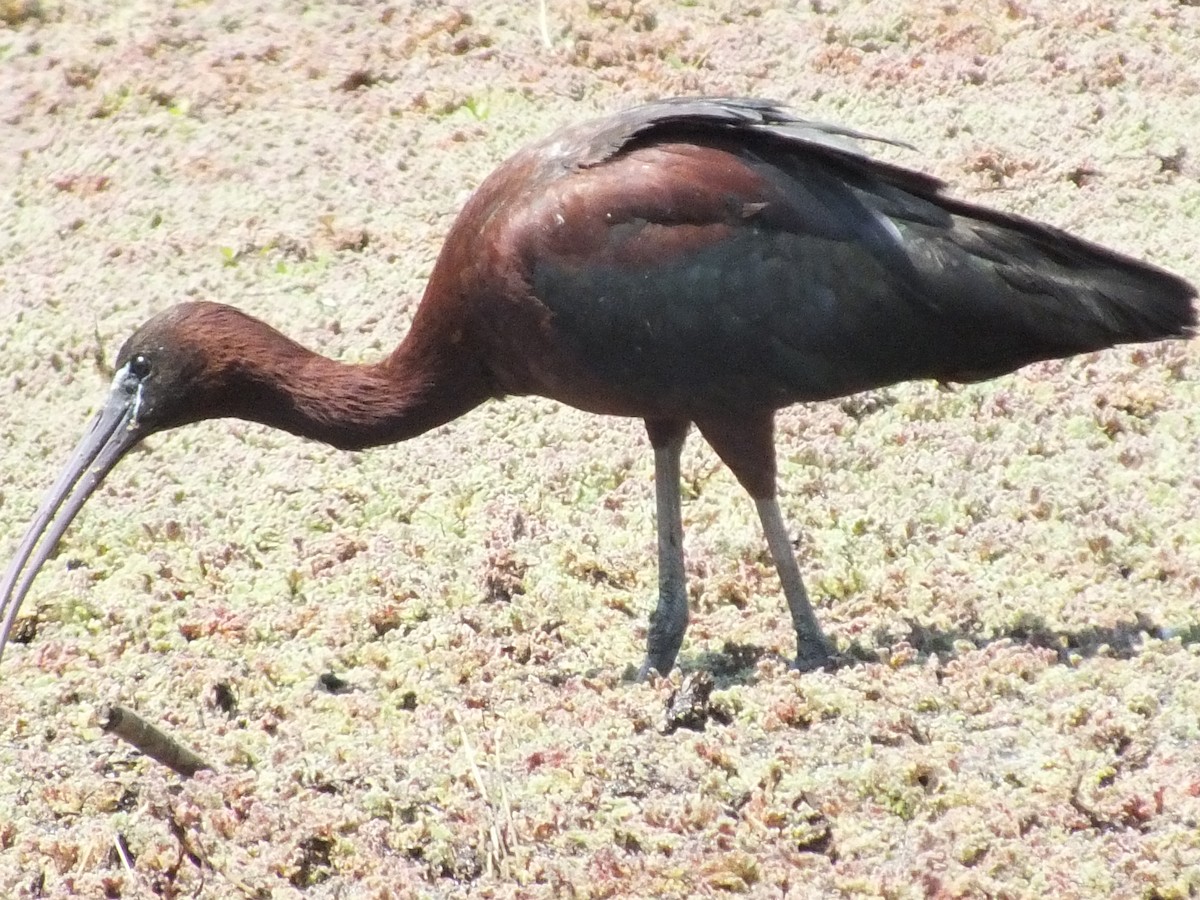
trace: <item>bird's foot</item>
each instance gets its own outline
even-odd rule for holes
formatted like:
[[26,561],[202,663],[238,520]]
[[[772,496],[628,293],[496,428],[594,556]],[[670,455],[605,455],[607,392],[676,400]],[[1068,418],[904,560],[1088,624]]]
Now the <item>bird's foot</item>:
[[827,640],[823,638],[817,640],[798,640],[797,654],[791,666],[794,670],[804,673],[819,671],[833,672],[852,661],[849,657],[841,653]]
[[653,671],[664,677],[672,671],[682,643],[686,624],[686,605],[680,607],[676,606],[674,611],[681,608],[684,613],[682,617],[678,615],[662,615],[659,609],[651,616],[650,630],[648,634],[646,655],[637,676],[638,682],[645,682]]
[[673,666],[673,661],[664,663],[660,660],[656,662],[648,656],[637,672],[635,681],[639,683],[645,683],[654,676],[661,677],[670,673]]

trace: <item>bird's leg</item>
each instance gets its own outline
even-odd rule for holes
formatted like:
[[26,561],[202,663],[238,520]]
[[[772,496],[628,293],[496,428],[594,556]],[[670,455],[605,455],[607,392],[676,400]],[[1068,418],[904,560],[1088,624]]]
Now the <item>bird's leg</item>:
[[683,542],[680,487],[680,458],[689,423],[648,420],[647,426],[655,456],[656,516],[659,574],[659,595],[655,611],[651,614],[647,642],[647,654],[638,676],[643,681],[652,669],[664,675],[672,670],[688,624],[688,609]]
[[834,656],[834,650],[822,630],[810,603],[777,499],[772,497],[755,501],[768,546],[788,604],[797,640],[796,668],[805,671],[821,668]]
[[776,496],[776,468],[774,446],[773,413],[768,412],[755,416],[748,413],[734,421],[697,421],[699,430],[755,501],[769,549],[789,607],[797,640],[796,668],[805,671],[823,667],[833,655],[833,648],[824,635],[809,601]]

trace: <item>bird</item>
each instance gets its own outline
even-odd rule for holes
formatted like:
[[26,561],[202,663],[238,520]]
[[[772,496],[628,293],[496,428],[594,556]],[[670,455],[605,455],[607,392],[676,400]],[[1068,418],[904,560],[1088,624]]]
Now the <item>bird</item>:
[[845,127],[798,117],[779,103],[753,98],[664,99],[563,128],[519,150],[479,185],[450,228],[406,335],[392,354],[373,364],[346,364],[323,357],[233,306],[210,301],[182,302],[151,317],[120,347],[108,396],[37,512],[0,583],[0,654],[34,580],[80,508],[119,460],[149,435],[203,420],[235,416],[350,451],[412,439],[495,399],[538,394],[591,413],[642,419],[653,451],[659,586],[639,675],[668,674],[676,664],[689,620],[680,493],[680,454],[691,427],[699,432],[753,500],[789,611],[796,640],[795,669],[829,667],[839,656],[813,611],[778,500],[774,417],[782,407],[837,398],[910,380],[981,382],[1032,363],[1132,343],[1192,337],[1197,323],[1195,287],[1168,271],[1024,217],[953,198],[942,179],[873,156],[863,145],[900,143]]

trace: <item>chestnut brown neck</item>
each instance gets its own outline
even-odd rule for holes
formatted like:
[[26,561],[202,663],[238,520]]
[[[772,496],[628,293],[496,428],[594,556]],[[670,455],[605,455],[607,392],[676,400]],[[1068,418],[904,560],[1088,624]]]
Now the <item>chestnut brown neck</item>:
[[255,421],[350,451],[408,439],[454,419],[488,399],[491,394],[482,367],[468,354],[412,333],[389,358],[375,365],[344,364],[308,350],[261,322],[253,335],[253,353],[239,352],[230,367],[226,397],[229,406],[221,413]]

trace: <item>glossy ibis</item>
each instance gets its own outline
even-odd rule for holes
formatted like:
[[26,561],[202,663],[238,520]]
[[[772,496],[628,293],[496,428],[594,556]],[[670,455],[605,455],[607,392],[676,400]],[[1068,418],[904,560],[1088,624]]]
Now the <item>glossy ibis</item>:
[[642,673],[672,669],[688,620],[679,491],[681,447],[693,423],[754,499],[793,619],[801,669],[820,665],[832,652],[811,608],[776,498],[774,411],[794,403],[829,399],[906,380],[976,381],[1007,373],[1031,362],[1134,342],[1189,336],[1196,322],[1193,287],[1175,275],[1033,221],[949,198],[938,179],[867,156],[857,141],[878,139],[844,128],[797,119],[773,103],[750,99],[677,99],[646,105],[559,131],[515,154],[478,188],[450,231],[407,336],[390,357],[375,365],[347,365],[313,354],[264,323],[227,306],[202,301],[175,306],[147,321],[120,349],[108,399],[38,512],[0,586],[0,651],[34,577],[87,497],[120,458],[146,435],[206,418],[237,416],[350,450],[405,440],[448,422],[489,399],[540,394],[594,413],[643,418],[654,450],[660,590]]

